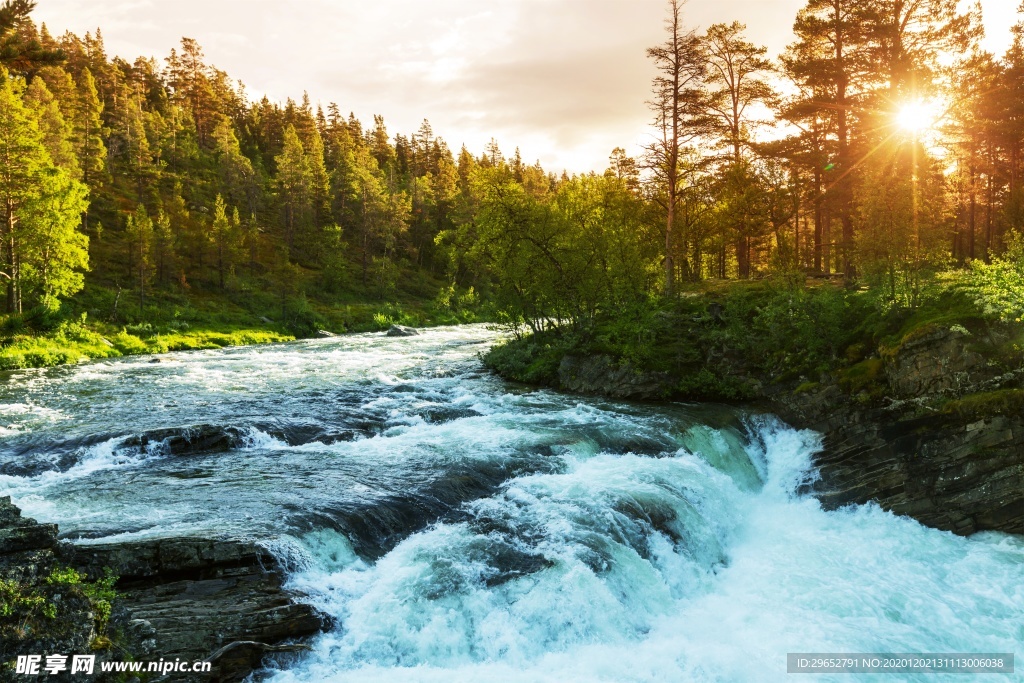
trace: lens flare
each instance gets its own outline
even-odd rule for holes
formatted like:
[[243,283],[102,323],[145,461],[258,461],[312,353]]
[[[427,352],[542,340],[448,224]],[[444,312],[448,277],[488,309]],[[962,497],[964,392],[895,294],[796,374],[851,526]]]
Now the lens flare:
[[896,122],[900,129],[913,133],[919,133],[932,128],[938,119],[938,112],[933,104],[922,101],[908,103],[899,109],[896,115]]

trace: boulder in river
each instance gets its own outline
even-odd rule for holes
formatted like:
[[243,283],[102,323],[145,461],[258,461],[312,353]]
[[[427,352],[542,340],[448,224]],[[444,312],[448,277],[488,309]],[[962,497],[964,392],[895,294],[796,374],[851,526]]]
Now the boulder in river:
[[391,337],[406,337],[415,336],[419,334],[417,330],[413,328],[396,324],[391,326],[386,332],[386,336]]
[[317,338],[331,338],[337,336],[333,333],[325,330],[317,330],[312,337]]

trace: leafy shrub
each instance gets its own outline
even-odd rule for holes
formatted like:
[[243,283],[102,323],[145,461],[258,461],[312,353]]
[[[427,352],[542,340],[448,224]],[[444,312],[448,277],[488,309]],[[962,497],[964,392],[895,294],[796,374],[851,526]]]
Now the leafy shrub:
[[553,385],[557,383],[559,363],[571,345],[552,333],[542,334],[516,339],[511,339],[494,345],[483,357],[484,364],[502,376],[513,380],[542,385]]
[[140,339],[122,329],[122,331],[113,336],[110,340],[118,351],[125,355],[132,355],[143,354],[149,352],[149,347]]
[[287,330],[297,338],[306,338],[314,336],[318,331],[324,327],[324,321],[309,304],[308,300],[303,293],[290,307],[284,321]]
[[1007,322],[1024,322],[1024,237],[1018,236],[1010,242],[1010,247],[1004,257],[996,259],[989,265],[976,260],[972,262],[970,269],[961,275],[954,287],[969,296],[987,316]]

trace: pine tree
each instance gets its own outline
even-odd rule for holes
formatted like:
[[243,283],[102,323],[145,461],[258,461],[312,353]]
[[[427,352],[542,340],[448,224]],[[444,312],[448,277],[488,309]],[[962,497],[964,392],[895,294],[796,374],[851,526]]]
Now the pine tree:
[[127,216],[125,232],[128,244],[128,263],[131,279],[138,284],[139,300],[140,313],[144,309],[146,286],[151,276],[150,268],[152,261],[151,251],[153,243],[154,231],[153,224],[143,204],[139,204],[134,213]]
[[809,0],[798,14],[793,28],[798,40],[789,47],[787,62],[789,72],[799,86],[803,87],[816,98],[810,105],[828,115],[830,126],[829,134],[836,140],[836,155],[830,166],[832,181],[829,189],[830,201],[842,224],[840,252],[844,274],[851,279],[854,274],[853,250],[854,240],[853,213],[853,195],[855,166],[852,145],[852,126],[860,112],[855,108],[858,98],[869,92],[878,79],[871,42],[870,23],[872,8],[861,0]]
[[3,222],[0,226],[2,261],[0,272],[7,285],[6,313],[20,313],[22,309],[22,244],[27,228],[24,224],[26,207],[38,199],[43,178],[52,165],[36,123],[22,102],[20,95],[15,89],[16,83],[4,69],[0,68],[0,209],[3,213]]
[[82,178],[73,143],[73,130],[62,114],[57,102],[42,79],[37,76],[25,91],[24,101],[33,111],[43,137],[43,143],[55,165],[65,169],[74,179]]
[[[233,241],[233,227],[226,211],[226,206],[222,197],[218,194],[215,200],[213,218],[211,229],[213,238],[217,251],[217,262],[219,286],[222,291],[225,287],[225,274],[230,265],[230,254]],[[235,215],[237,220],[237,209]]]
[[[84,68],[78,78],[74,103],[73,131],[76,156],[81,169],[83,182],[95,193],[102,184],[102,175],[106,166],[107,150],[102,137],[103,129],[101,117],[103,110],[103,105],[99,97],[92,74],[88,68]],[[83,228],[88,234],[89,228],[89,213],[87,209],[83,215]]]
[[312,173],[301,142],[294,127],[289,125],[285,131],[283,150],[275,159],[278,171],[276,181],[279,199],[284,215],[284,238],[290,254],[294,249],[296,235],[308,210],[312,196]]
[[[765,77],[773,70],[771,64],[766,58],[766,49],[752,44],[744,38],[745,26],[737,21],[730,24],[715,24],[709,28],[701,44],[707,60],[706,86],[708,90],[705,106],[709,115],[710,130],[728,147],[731,157],[723,168],[725,173],[746,173],[736,168],[744,164],[743,151],[749,144],[749,131],[753,124],[751,109],[759,104],[772,104],[775,96]],[[742,220],[733,227],[739,278],[749,278],[751,271],[751,240],[757,236],[756,227],[742,219],[749,213],[739,211],[736,216]]]
[[241,151],[239,141],[230,123],[224,118],[218,124],[213,134],[221,185],[230,201],[236,206],[241,205],[246,207],[250,213],[256,212],[258,190],[255,171],[251,162]]
[[31,20],[30,15],[36,4],[34,0],[5,0],[0,7],[0,64],[16,74],[31,75],[33,71],[43,65],[61,63],[65,58],[64,53],[58,49],[49,49],[42,44]]
[[153,223],[154,227],[153,234],[153,245],[154,265],[156,272],[156,280],[159,285],[164,285],[167,281],[173,255],[173,249],[174,239],[169,215],[160,208]]
[[676,277],[676,223],[684,176],[681,156],[686,146],[705,132],[705,125],[700,106],[704,97],[702,82],[705,74],[705,64],[699,39],[693,31],[684,28],[682,20],[682,0],[669,0],[669,15],[665,22],[667,38],[662,44],[647,50],[648,57],[653,61],[658,73],[653,82],[653,99],[648,103],[655,115],[655,126],[660,137],[646,149],[647,165],[653,172],[659,186],[655,196],[665,211],[664,287],[666,296],[674,296]]
[[50,167],[43,176],[38,187],[39,192],[36,198],[28,204],[23,228],[22,259],[26,289],[35,291],[40,302],[49,309],[56,310],[59,298],[75,294],[84,287],[84,272],[89,266],[88,237],[79,231],[81,216],[88,204],[88,188],[72,177],[67,170]]

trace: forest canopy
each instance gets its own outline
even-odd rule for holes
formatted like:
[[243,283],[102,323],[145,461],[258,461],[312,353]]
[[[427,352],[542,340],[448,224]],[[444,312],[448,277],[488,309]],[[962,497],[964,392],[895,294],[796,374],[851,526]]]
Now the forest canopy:
[[[808,0],[795,18],[793,42],[776,58],[748,39],[742,22],[690,28],[681,1],[668,0],[664,42],[650,48],[653,142],[634,158],[617,147],[603,172],[556,175],[490,143],[482,153],[451,149],[426,120],[413,134],[389,133],[382,115],[366,125],[334,103],[318,104],[305,92],[297,101],[250,100],[240,82],[207,62],[199,42],[187,37],[163,59],[108,57],[101,31],[55,37],[32,21],[30,0],[7,0],[0,8],[0,187],[4,210],[0,264],[8,317],[38,308],[53,311],[93,292],[128,291],[141,318],[163,299],[207,293],[256,307],[272,300],[285,318],[309,297],[319,301],[416,297],[487,307],[490,317],[533,328],[588,326],[602,311],[625,310],[704,281],[796,274],[870,286],[884,306],[914,307],[934,273],[961,270],[978,293],[1016,285],[1024,211],[1024,29],[1019,23],[1006,55],[982,51],[980,9],[952,0]],[[119,298],[98,314],[117,319]],[[86,296],[90,310],[112,297]]]

